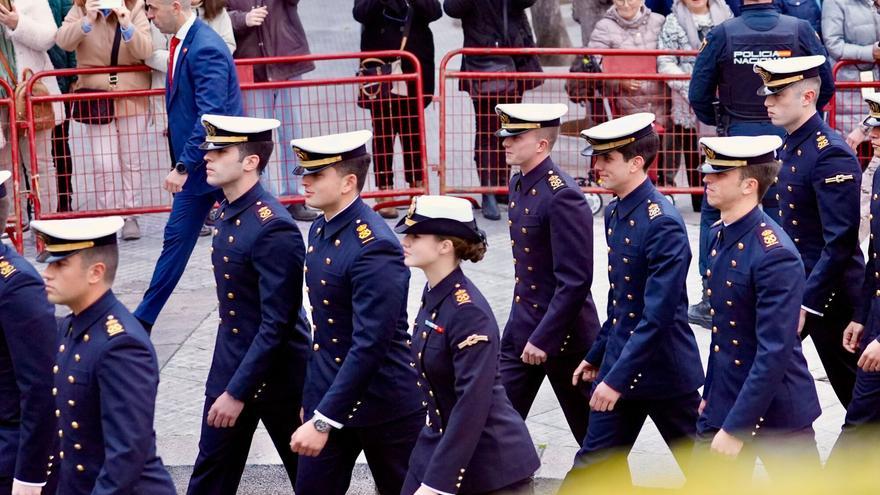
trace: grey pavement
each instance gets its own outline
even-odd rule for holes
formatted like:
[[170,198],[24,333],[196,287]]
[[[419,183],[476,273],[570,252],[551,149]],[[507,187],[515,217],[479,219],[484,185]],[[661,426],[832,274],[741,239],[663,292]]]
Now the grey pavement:
[[[210,364],[218,317],[216,296],[209,255],[210,238],[201,238],[198,243],[182,280],[156,324],[152,335],[161,364],[161,377],[156,414],[156,428],[160,454],[169,466],[182,494],[197,453],[205,380]],[[550,387],[545,382],[527,420],[532,437],[544,463],[539,473],[539,493],[552,493],[557,482],[567,472],[578,445],[570,433]],[[466,263],[465,270],[489,300],[502,327],[508,316],[513,288],[513,267],[506,222],[486,222],[478,215],[481,227],[487,231],[490,247],[486,258],[478,264]],[[162,244],[162,231],[167,215],[141,216],[142,240],[121,243],[121,263],[114,291],[132,311],[146,289]],[[350,18],[351,1],[327,0],[300,3],[299,8],[314,53],[353,52],[358,50],[360,26]],[[634,482],[647,486],[678,486],[684,479],[656,429],[648,422],[629,458]],[[254,439],[240,493],[257,495],[292,492],[268,435],[261,427]],[[824,412],[815,424],[820,450],[826,456],[836,438],[844,413],[827,382],[812,343],[807,341],[805,350],[815,378]],[[593,295],[599,308],[606,308],[608,284],[604,268],[607,263],[602,221],[601,216],[594,221],[594,274]],[[438,56],[462,45],[459,21],[445,17],[432,24]],[[317,70],[307,77],[347,76],[354,74],[357,65],[353,62],[345,64],[319,63]],[[427,113],[429,163],[436,164],[438,155],[436,104]],[[368,469],[361,458],[350,494],[374,494]],[[692,246],[697,246],[699,216],[691,211],[688,198],[681,196],[676,201],[683,209]],[[414,270],[410,287],[409,316],[415,315],[424,278],[420,272]],[[688,279],[689,296],[693,300],[699,297],[700,283],[695,258]],[[710,338],[707,330],[694,327],[705,365]],[[579,31],[570,19],[570,5],[563,5],[563,14],[573,42],[579,43]],[[33,260],[33,243],[29,238],[26,253]],[[301,223],[300,227],[304,234],[308,226]],[[436,184],[436,174],[432,174],[431,181]]]

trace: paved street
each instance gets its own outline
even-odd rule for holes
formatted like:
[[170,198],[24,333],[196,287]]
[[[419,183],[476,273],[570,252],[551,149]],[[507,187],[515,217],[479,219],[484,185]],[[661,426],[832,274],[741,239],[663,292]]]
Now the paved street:
[[[175,476],[182,494],[197,452],[205,381],[211,360],[218,315],[209,255],[210,238],[201,238],[183,278],[156,324],[152,336],[160,359],[161,378],[156,415],[156,426],[160,454]],[[539,493],[551,493],[554,485],[568,470],[578,445],[571,436],[549,386],[545,383],[528,419],[528,425],[543,462],[539,477]],[[490,247],[486,258],[478,264],[466,263],[465,270],[489,300],[502,327],[508,316],[513,289],[513,267],[506,221],[488,222],[478,216],[479,225],[487,231]],[[167,215],[141,216],[140,222],[144,237],[138,241],[121,243],[121,262],[115,290],[120,299],[133,311],[146,288],[162,244],[162,231]],[[299,3],[299,8],[313,51],[317,53],[358,51],[360,26],[350,18],[351,0],[325,0]],[[637,484],[656,486],[674,486],[684,480],[670,453],[653,427],[649,425],[643,432],[630,459],[634,479]],[[252,495],[291,493],[273,447],[265,431],[260,430],[254,440],[241,493]],[[826,456],[836,437],[844,414],[826,380],[811,342],[806,342],[805,351],[817,383],[823,414],[815,424],[821,453]],[[593,295],[598,308],[604,311],[608,286],[605,268],[607,261],[601,216],[594,221],[594,272]],[[438,57],[462,44],[458,21],[445,17],[432,24]],[[356,66],[354,61],[349,64],[318,64],[318,70],[307,77],[346,76],[354,74]],[[692,247],[697,245],[699,217],[691,211],[688,197],[680,196],[677,202],[684,210]],[[409,316],[415,316],[424,279],[420,272],[414,272],[410,287]],[[373,493],[368,471],[361,460],[351,494]],[[700,286],[695,254],[688,280],[689,295],[692,300],[699,298]],[[428,136],[437,136],[437,108],[433,104],[426,113]],[[694,328],[705,364],[710,339],[708,330]],[[564,15],[573,43],[580,44],[579,31],[570,18],[570,5],[563,5]],[[428,140],[429,164],[437,163],[439,146],[434,137]],[[33,261],[33,244],[28,238],[27,255]],[[438,179],[434,173],[430,180],[435,185]],[[309,225],[299,224],[303,234]],[[167,170],[163,162],[156,169]]]

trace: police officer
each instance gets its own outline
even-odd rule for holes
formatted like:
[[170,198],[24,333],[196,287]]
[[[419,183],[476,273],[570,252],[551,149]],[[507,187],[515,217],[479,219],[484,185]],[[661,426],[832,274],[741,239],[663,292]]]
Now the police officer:
[[[598,464],[614,451],[628,452],[635,443],[645,419],[650,416],[684,468],[692,449],[700,397],[697,390],[703,384],[703,371],[696,341],[687,320],[687,301],[686,282],[691,256],[687,231],[679,212],[653,185],[645,173],[659,151],[659,138],[653,129],[654,113],[638,113],[603,123],[580,133],[589,142],[584,154],[593,158],[593,167],[603,185],[617,196],[606,208],[604,217],[609,260],[608,316],[596,341],[574,374],[573,380],[594,382],[588,431],[575,462],[575,468]],[[689,443],[684,449],[677,449],[682,441]]]
[[190,494],[236,494],[253,436],[259,421],[265,425],[293,485],[296,475],[297,457],[288,447],[289,436],[301,423],[299,416],[309,339],[307,327],[296,325],[302,305],[302,272],[305,250],[300,232],[287,210],[260,185],[260,177],[273,151],[272,131],[281,124],[278,120],[205,114],[200,120],[206,131],[205,141],[199,148],[204,149],[208,184],[222,189],[225,199],[220,206],[211,251],[219,304],[220,320],[211,368],[208,376],[199,451],[188,488]]
[[571,374],[592,344],[599,330],[598,316],[590,291],[593,273],[592,216],[583,194],[570,176],[554,164],[550,154],[559,132],[560,118],[568,111],[565,104],[503,104],[496,107],[502,127],[496,134],[502,138],[508,164],[521,168],[510,181],[509,225],[516,280],[510,316],[503,334],[501,349],[501,377],[508,395],[515,409],[525,418],[546,375],[549,379],[575,440],[580,443],[586,434],[589,411],[589,387],[583,383],[572,386]]
[[[14,249],[0,242],[0,494],[30,495],[40,493],[47,480],[47,465],[53,440],[52,433],[55,428],[54,400],[51,394],[52,380],[51,370],[57,338],[57,328],[54,316],[54,307],[48,302],[43,281],[37,272]],[[4,182],[10,178],[11,172],[0,170],[0,218],[5,224],[8,201]]]
[[832,387],[845,408],[849,404],[855,379],[857,357],[842,347],[843,331],[852,318],[853,308],[859,305],[864,271],[864,260],[858,241],[861,172],[859,162],[843,138],[823,121],[815,104],[820,85],[819,69],[825,65],[824,55],[759,62],[755,68],[765,83],[759,91],[766,97],[767,112],[774,124],[784,128],[787,133],[780,155],[782,163],[778,178],[780,211],[777,220],[794,242],[802,257],[807,277],[798,331],[802,338],[811,335]]
[[117,233],[124,223],[120,216],[91,219],[51,220],[34,221],[30,224],[45,245],[37,260],[48,264],[43,274],[49,301],[68,306],[72,312],[59,323],[60,342],[53,367],[58,449],[49,462],[50,468],[58,473],[58,493],[66,495],[88,494],[143,493],[171,495],[177,492],[156,451],[153,421],[159,374],[155,352],[147,334],[135,318],[117,299],[111,289],[118,264]]
[[697,427],[701,449],[737,458],[742,469],[737,474],[751,478],[755,455],[760,456],[771,475],[790,466],[796,458],[800,469],[818,468],[819,461],[812,424],[821,412],[815,387],[797,338],[798,316],[804,291],[803,266],[794,243],[786,234],[758,205],[777,173],[779,166],[774,154],[782,142],[777,136],[705,138],[701,140],[707,159],[703,167],[708,201],[721,212],[721,220],[713,226],[707,277],[712,317],[712,337],[706,379]]
[[426,418],[416,385],[418,378],[409,354],[406,311],[409,271],[404,265],[400,243],[391,229],[360,197],[371,160],[365,145],[372,135],[368,130],[294,140],[290,142],[301,163],[294,172],[302,175],[307,205],[323,210],[324,214],[313,223],[308,236],[305,276],[312,308],[313,342],[303,397],[305,423],[292,434],[291,449],[300,455],[295,493],[331,495],[346,493],[356,458],[364,450],[380,494],[399,494],[406,475],[409,456]]
[[[878,444],[877,427],[880,420],[880,323],[880,268],[877,261],[877,254],[880,250],[880,182],[875,174],[871,188],[869,250],[864,277],[862,302],[844,332],[843,346],[848,351],[856,355],[860,353],[852,399],[848,407],[842,430],[829,458],[828,465],[835,464],[841,453],[853,450],[854,445],[872,449]],[[880,151],[880,95],[873,93],[865,98],[871,112],[862,124],[870,128],[869,135],[875,155]]]
[[399,222],[395,231],[406,236],[402,240],[406,266],[423,269],[427,279],[419,312],[413,326],[412,361],[420,375],[419,384],[429,416],[411,457],[403,495],[470,494],[533,494],[532,476],[540,464],[525,422],[513,408],[502,385],[498,369],[500,335],[491,307],[472,281],[464,275],[460,265],[463,260],[480,261],[486,252],[485,234],[477,228],[470,202],[460,198],[441,196],[422,196],[413,198],[408,215]]
[[[755,94],[761,83],[752,74],[752,65],[761,60],[804,55],[827,54],[820,38],[806,20],[779,14],[772,0],[744,0],[741,15],[719,25],[709,33],[696,60],[689,89],[689,100],[698,119],[705,124],[717,126],[719,136],[750,136],[772,134],[783,136],[784,132],[769,121],[761,96]],[[704,197],[701,213],[699,261],[700,274],[704,274],[706,269],[710,227],[719,217],[717,211],[707,204]],[[826,63],[819,69],[822,80],[821,92],[818,96],[818,108],[822,108],[830,99],[834,92],[833,78],[830,65]],[[708,302],[705,297],[689,309],[689,321],[709,328]],[[763,200],[764,208],[775,218],[778,203],[775,198],[776,189],[772,187]]]

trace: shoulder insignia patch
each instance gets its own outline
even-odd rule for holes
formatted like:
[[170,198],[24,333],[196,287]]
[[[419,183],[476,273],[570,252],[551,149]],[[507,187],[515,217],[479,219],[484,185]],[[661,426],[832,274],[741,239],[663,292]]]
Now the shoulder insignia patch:
[[17,269],[10,263],[7,260],[0,258],[0,276],[6,279],[10,278],[13,274],[17,272]]
[[105,324],[107,333],[110,338],[116,335],[124,332],[124,328],[116,318],[112,315],[108,315]]
[[365,244],[374,239],[373,233],[367,224],[360,223],[356,228],[357,235],[361,242]]
[[839,184],[850,180],[854,180],[854,174],[838,174],[831,177],[826,178],[824,181],[825,184]]
[[274,217],[274,213],[269,207],[264,205],[257,210],[257,214],[260,220],[264,223],[270,219]]
[[647,212],[648,211],[649,220],[652,220],[657,217],[663,214],[662,210],[659,204],[653,202],[648,204]]
[[827,136],[820,134],[816,139],[817,149],[821,150],[830,145],[830,143],[827,137]]
[[565,187],[565,183],[561,177],[555,174],[554,175],[551,170],[551,174],[548,175],[548,183],[552,190],[555,191],[560,188]]
[[475,345],[480,342],[489,342],[489,336],[485,335],[472,334],[465,339],[457,345],[458,349],[463,349],[467,347]]
[[768,228],[763,228],[759,234],[761,238],[763,247],[766,249],[779,245],[779,241],[777,235],[772,229]]
[[455,293],[456,302],[460,305],[466,304],[472,302],[470,296],[465,289],[458,289]]

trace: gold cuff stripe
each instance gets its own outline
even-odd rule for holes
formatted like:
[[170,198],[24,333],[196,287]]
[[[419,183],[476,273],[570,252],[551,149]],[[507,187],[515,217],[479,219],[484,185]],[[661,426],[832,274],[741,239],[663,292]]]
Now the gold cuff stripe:
[[44,250],[53,253],[70,251],[86,249],[94,247],[95,245],[94,241],[83,241],[79,242],[60,244],[46,244]]
[[637,140],[633,137],[628,137],[621,140],[603,143],[591,143],[594,150],[601,151],[617,148],[631,143]]

